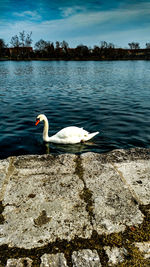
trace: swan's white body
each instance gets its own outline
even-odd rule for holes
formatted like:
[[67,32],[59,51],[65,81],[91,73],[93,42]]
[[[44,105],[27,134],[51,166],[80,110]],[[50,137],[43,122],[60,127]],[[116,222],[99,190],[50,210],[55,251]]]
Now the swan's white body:
[[87,141],[89,140],[99,133],[99,132],[90,133],[83,129],[75,126],[72,126],[64,128],[54,135],[50,137],[48,135],[49,126],[48,121],[46,116],[42,114],[41,114],[37,116],[36,126],[39,122],[44,121],[43,139],[45,142],[49,142],[61,144],[74,144]]

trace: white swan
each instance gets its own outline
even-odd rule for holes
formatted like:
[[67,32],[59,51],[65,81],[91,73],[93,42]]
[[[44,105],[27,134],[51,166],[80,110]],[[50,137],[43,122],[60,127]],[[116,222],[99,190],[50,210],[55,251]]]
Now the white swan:
[[35,125],[38,125],[39,122],[44,121],[43,139],[45,142],[49,142],[61,144],[74,144],[87,141],[92,138],[100,132],[98,132],[90,133],[83,129],[75,126],[72,126],[64,128],[54,135],[50,137],[48,135],[49,126],[47,118],[44,114],[41,114],[37,116]]

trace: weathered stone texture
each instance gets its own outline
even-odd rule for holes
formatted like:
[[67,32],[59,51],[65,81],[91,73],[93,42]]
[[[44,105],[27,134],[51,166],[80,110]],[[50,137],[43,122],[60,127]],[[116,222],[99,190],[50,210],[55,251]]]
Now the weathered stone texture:
[[73,267],[101,267],[101,265],[99,257],[97,251],[95,250],[92,251],[88,249],[83,249],[85,250],[74,251],[72,257],[72,259]]
[[41,258],[41,262],[40,267],[66,267],[68,266],[66,262],[66,260],[63,253],[60,253],[56,254],[44,254]]
[[132,192],[138,202],[145,205],[150,204],[150,160],[144,161],[146,160],[138,160],[135,162],[126,162],[115,164],[116,167],[122,176],[122,177],[124,180],[124,181],[128,186]]
[[115,247],[111,248],[107,246],[105,247],[104,248],[107,254],[109,259],[108,264],[108,266],[111,266],[116,265],[123,262],[125,258],[125,256],[129,255],[128,254],[127,250],[125,248],[121,248]]
[[1,228],[1,233],[0,244],[6,243],[10,246],[13,246],[29,248],[44,245],[50,242],[54,242],[57,238],[70,240],[77,236],[86,238],[90,237],[92,230],[89,220],[89,216],[86,210],[86,205],[83,200],[79,196],[84,187],[83,183],[75,173],[75,156],[71,155],[61,155],[56,158],[52,156],[30,156],[18,157],[14,162],[14,171],[11,177],[4,196],[3,203],[5,207],[3,214],[6,223],[3,224]]
[[90,153],[81,155],[83,170],[83,177],[87,187],[91,190],[92,194],[93,204],[93,227],[99,234],[106,233],[108,234],[113,232],[117,232],[125,230],[126,225],[134,225],[138,223],[142,223],[143,217],[140,211],[134,201],[132,194],[128,188],[123,182],[121,178],[114,168],[112,164],[108,163],[103,164],[101,160],[101,155]]
[[8,259],[6,266],[7,267],[32,267],[32,260],[28,258],[21,258],[19,259]]
[[0,163],[0,201],[2,201],[4,196],[5,188],[7,184],[8,180],[7,182],[7,176],[9,165],[9,161],[11,160],[7,159],[5,160],[1,160]]

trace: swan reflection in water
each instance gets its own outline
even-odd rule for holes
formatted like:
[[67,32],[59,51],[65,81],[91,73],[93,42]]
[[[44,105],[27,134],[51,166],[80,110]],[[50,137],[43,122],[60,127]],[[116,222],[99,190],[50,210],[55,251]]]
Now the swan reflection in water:
[[94,147],[92,146],[97,146],[96,144],[92,142],[80,143],[72,145],[65,145],[55,144],[55,145],[51,143],[44,142],[44,149],[46,154],[54,154],[59,153],[59,154],[63,153],[74,154],[80,154],[86,152],[90,151],[89,150],[89,146]]

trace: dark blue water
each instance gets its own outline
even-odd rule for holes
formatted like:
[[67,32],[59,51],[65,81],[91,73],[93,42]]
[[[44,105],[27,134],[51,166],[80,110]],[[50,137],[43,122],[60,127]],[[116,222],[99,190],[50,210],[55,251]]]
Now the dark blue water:
[[[150,147],[150,61],[119,61],[91,62],[73,62],[58,61],[46,62],[42,61],[20,62],[11,62],[0,62],[0,158],[5,158],[12,155],[55,153],[78,153],[90,151],[100,153],[119,148],[144,147]],[[36,127],[35,124],[35,118],[39,113],[43,113],[48,117],[50,125],[49,135],[53,134],[64,127],[74,125],[82,127],[91,132],[97,131],[101,132],[95,138],[86,144],[68,145],[44,144],[42,138],[42,133],[43,127],[42,123]]]

